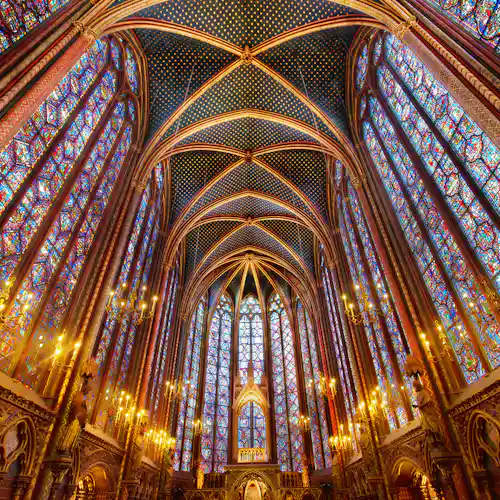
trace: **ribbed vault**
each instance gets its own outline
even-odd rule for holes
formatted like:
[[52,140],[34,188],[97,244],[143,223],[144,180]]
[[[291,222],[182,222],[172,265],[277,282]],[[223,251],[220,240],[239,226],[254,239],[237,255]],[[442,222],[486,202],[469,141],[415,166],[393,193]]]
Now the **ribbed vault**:
[[291,286],[314,301],[316,291],[314,266],[317,243],[322,243],[328,262],[334,258],[332,226],[327,202],[331,168],[336,159],[341,159],[350,173],[359,172],[356,150],[351,138],[345,98],[350,47],[359,27],[391,25],[398,22],[398,16],[374,2],[353,0],[339,3],[328,0],[243,1],[217,0],[175,2],[126,0],[116,2],[107,17],[97,21],[100,30],[134,32],[147,60],[150,101],[149,121],[140,163],[142,179],[159,162],[165,162],[170,180],[165,262],[172,263],[179,248],[185,251],[185,309],[210,287],[222,291],[229,280],[248,272],[257,273],[275,288]]

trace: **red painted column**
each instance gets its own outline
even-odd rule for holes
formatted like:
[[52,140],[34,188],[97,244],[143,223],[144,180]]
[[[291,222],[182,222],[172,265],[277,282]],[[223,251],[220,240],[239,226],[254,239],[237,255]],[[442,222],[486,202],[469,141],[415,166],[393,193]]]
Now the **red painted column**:
[[[0,121],[0,150],[3,150],[14,137],[17,132],[28,120],[50,94],[58,83],[63,79],[93,42],[96,39],[89,33],[85,32],[78,36],[74,42],[68,49],[44,74],[14,105],[3,117]],[[77,35],[77,28],[72,29]]]

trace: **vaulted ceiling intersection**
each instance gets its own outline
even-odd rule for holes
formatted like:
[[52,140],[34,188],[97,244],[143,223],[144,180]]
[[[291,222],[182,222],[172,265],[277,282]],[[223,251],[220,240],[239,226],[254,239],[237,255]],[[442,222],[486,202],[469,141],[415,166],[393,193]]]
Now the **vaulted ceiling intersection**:
[[261,266],[278,278],[297,287],[311,286],[313,282],[315,240],[326,241],[330,234],[326,195],[331,156],[350,146],[345,105],[345,82],[347,53],[363,14],[329,0],[185,0],[173,2],[151,1],[152,5],[136,12],[125,20],[135,31],[147,57],[150,86],[150,112],[147,144],[143,156],[145,163],[166,159],[171,175],[171,199],[169,229],[172,249],[184,239],[186,251],[186,286],[200,293],[211,285],[223,287],[223,277],[231,275],[247,262],[248,254],[254,255],[253,268]]

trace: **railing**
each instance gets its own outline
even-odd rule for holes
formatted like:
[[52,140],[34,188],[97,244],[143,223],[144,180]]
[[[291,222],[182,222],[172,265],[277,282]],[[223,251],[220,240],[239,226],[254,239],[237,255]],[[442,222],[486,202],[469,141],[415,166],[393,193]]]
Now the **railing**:
[[264,448],[240,448],[238,451],[238,463],[263,462],[267,462],[268,459],[266,451]]

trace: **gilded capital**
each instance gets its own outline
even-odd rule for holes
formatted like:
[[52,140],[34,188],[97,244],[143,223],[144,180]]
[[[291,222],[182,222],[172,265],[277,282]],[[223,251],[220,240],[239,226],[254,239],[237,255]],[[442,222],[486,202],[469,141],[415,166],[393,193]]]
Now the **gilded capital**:
[[399,39],[402,40],[407,32],[412,28],[418,24],[418,22],[415,16],[411,15],[412,16],[409,16],[407,20],[402,22],[393,30],[393,34]]
[[73,27],[76,29],[77,33],[81,34],[85,37],[91,39],[92,41],[97,40],[98,36],[98,35],[93,29],[86,25],[83,21],[77,20],[73,22]]

